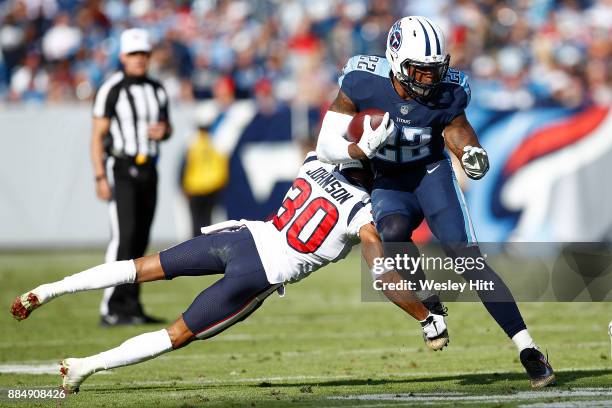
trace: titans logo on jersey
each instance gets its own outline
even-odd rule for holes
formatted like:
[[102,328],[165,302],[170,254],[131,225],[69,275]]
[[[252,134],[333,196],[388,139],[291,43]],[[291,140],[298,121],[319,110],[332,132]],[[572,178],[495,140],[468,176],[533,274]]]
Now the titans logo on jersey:
[[443,158],[444,142],[442,135],[443,129],[457,116],[463,113],[470,100],[470,91],[466,75],[457,69],[449,68],[436,93],[426,100],[415,99],[405,100],[398,95],[391,82],[391,68],[386,58],[377,56],[359,55],[349,59],[339,80],[340,90],[351,99],[359,111],[371,108],[381,109],[389,113],[397,129],[394,135],[372,160],[376,170],[421,166]]

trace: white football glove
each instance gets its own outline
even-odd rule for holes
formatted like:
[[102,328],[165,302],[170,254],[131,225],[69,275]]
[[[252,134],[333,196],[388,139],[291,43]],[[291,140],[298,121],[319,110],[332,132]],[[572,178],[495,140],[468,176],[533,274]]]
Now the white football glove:
[[368,114],[364,118],[364,130],[361,138],[357,145],[364,153],[368,158],[372,158],[380,148],[386,144],[387,138],[395,133],[395,126],[393,121],[389,119],[389,113],[386,112],[380,125],[375,129],[371,129],[371,118]]
[[461,160],[465,173],[471,178],[476,180],[482,178],[486,174],[489,169],[489,160],[486,151],[482,148],[468,145],[463,148],[464,153]]
[[443,316],[430,313],[428,317],[423,321],[420,322],[422,328],[424,341],[429,348],[435,351],[440,350],[447,346],[449,341],[449,337],[447,327]]

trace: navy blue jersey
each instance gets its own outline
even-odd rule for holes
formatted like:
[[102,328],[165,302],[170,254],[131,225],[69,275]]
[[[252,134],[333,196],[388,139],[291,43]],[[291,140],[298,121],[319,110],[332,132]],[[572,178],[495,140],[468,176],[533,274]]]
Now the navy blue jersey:
[[463,113],[470,100],[470,91],[466,75],[461,71],[450,68],[433,96],[424,101],[419,99],[403,100],[395,90],[391,81],[391,67],[386,58],[377,56],[358,55],[349,59],[339,80],[340,90],[351,99],[359,111],[375,108],[388,112],[397,129],[396,136],[378,151],[372,162],[377,175],[386,170],[398,170],[417,167],[442,159],[444,148],[443,130],[455,117]]

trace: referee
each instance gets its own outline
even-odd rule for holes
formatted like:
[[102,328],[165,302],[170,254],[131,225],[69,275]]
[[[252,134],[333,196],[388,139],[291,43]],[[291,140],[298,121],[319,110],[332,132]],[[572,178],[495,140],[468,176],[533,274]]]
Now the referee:
[[[165,140],[172,134],[168,110],[168,97],[162,85],[147,76],[150,58],[151,46],[146,30],[134,28],[123,31],[120,41],[120,58],[123,68],[103,83],[96,95],[93,108],[93,124],[91,154],[95,176],[96,192],[99,199],[108,201],[111,225],[111,240],[107,248],[105,262],[133,259],[143,256],[147,246],[157,198],[157,174],[156,165],[160,141]],[[146,315],[139,301],[139,284],[126,284],[105,290],[100,309],[102,326],[151,323],[157,323],[162,321]]]

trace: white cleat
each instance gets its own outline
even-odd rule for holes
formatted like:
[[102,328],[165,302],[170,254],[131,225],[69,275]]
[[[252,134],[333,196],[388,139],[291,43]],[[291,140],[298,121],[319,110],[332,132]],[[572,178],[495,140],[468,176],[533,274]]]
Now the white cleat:
[[42,305],[42,303],[39,298],[35,293],[31,292],[27,292],[17,297],[16,297],[11,307],[10,312],[15,319],[19,321],[26,319],[31,313],[34,310]]
[[449,337],[447,327],[443,315],[430,314],[424,321],[420,322],[422,327],[424,340],[429,349],[436,351],[442,349],[449,344]]
[[79,392],[79,388],[82,382],[95,372],[82,358],[68,358],[60,361],[60,373],[63,379],[61,388],[68,394],[77,393]]

